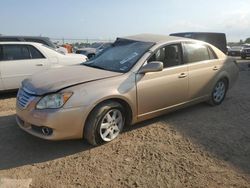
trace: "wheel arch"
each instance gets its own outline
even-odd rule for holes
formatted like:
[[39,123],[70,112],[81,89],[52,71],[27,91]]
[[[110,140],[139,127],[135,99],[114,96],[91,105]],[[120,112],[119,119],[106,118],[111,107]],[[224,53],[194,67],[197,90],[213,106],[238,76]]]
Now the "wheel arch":
[[88,114],[86,119],[84,123],[84,127],[86,123],[87,122],[90,115],[95,109],[95,108],[104,103],[111,101],[113,101],[121,104],[124,108],[126,114],[125,118],[126,116],[126,126],[131,124],[133,121],[134,113],[135,113],[130,102],[127,100],[121,97],[117,96],[111,96],[113,97],[105,98],[103,99],[98,101],[94,104],[93,105],[90,109],[87,114]]
[[216,79],[215,80],[215,81],[213,85],[215,85],[218,81],[222,79],[226,80],[227,84],[227,89],[231,88],[230,87],[230,78],[229,74],[225,71],[221,72],[220,74],[218,74]]
[[226,76],[225,76],[220,79],[224,79],[225,80],[227,85],[226,85],[228,90],[229,86],[229,78]]

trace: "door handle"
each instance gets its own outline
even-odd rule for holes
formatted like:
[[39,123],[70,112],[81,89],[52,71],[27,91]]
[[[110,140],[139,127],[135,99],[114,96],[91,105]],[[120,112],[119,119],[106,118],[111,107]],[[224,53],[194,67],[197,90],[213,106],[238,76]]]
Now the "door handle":
[[215,71],[217,71],[219,68],[216,66],[214,66],[213,69]]
[[177,77],[182,78],[188,77],[187,76],[187,74],[186,73],[182,73]]
[[44,64],[40,63],[41,64],[36,64],[36,66],[44,66]]

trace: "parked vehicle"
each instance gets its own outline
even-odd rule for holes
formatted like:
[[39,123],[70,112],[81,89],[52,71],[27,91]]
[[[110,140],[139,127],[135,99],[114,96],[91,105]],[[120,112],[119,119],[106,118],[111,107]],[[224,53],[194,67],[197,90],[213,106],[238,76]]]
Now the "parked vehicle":
[[226,34],[224,33],[220,33],[202,32],[185,32],[183,33],[174,33],[169,35],[171,36],[175,36],[189,38],[203,41],[209,43],[213,45],[219,49],[226,54],[227,54],[227,45]]
[[245,46],[247,47],[242,48],[241,53],[241,58],[243,59],[247,59],[245,58],[250,57],[250,46]]
[[81,48],[77,50],[76,51],[77,54],[81,54],[85,55],[90,59],[92,58],[101,52],[105,49],[111,46],[112,43],[94,43],[90,46],[85,48]]
[[218,49],[210,44],[194,40],[176,37],[153,35],[137,35],[132,37],[118,38],[111,47],[92,60],[81,65],[58,69],[37,74],[23,82],[17,96],[17,124],[25,131],[33,135],[44,139],[55,140],[85,138],[89,143],[96,145],[114,140],[122,130],[124,126],[139,122],[191,104],[207,101],[212,105],[218,105],[222,103],[228,90],[233,86],[238,76],[239,70],[233,58],[228,57]]
[[33,36],[0,36],[0,42],[34,42],[43,44],[48,46],[56,50],[61,53],[65,54],[68,53],[67,49],[63,47],[57,46],[47,37]]
[[18,41],[23,42],[34,42],[43,44],[51,47],[52,48],[56,49],[56,45],[47,37],[33,36],[0,36],[0,42],[20,42]]
[[[75,54],[68,55],[64,55],[45,45],[39,43],[27,42],[0,42],[0,91],[7,90],[17,89],[20,87],[22,80],[23,80],[29,77],[33,74],[39,73],[39,72],[62,66],[73,65],[79,64],[86,61],[87,57],[83,55]],[[59,76],[64,76],[63,74]]]
[[230,48],[228,52],[228,55],[231,56],[241,56],[241,51],[243,48],[243,46],[234,46]]

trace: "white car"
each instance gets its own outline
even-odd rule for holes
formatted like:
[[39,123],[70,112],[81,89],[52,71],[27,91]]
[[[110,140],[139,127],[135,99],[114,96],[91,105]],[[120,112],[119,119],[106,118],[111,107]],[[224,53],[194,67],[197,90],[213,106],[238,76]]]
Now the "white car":
[[64,66],[75,65],[85,62],[88,58],[84,55],[78,54],[62,54],[51,48],[45,45],[39,43],[29,42],[0,42],[0,91],[16,89],[20,87],[22,80],[27,78],[34,74],[50,69]]

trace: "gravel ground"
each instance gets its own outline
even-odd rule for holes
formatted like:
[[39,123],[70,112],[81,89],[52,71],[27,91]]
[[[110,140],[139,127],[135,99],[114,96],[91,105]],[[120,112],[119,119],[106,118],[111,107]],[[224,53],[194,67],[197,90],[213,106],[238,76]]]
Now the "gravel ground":
[[246,62],[240,62],[241,70],[239,79],[236,85],[229,93],[224,103],[217,107],[211,107],[206,104],[201,104],[144,122],[126,130],[117,140],[99,147],[92,147],[84,141],[79,140],[73,141],[51,142],[42,140],[29,135],[19,129],[14,120],[15,94],[1,94],[0,103],[0,187],[17,180],[23,181],[28,180],[23,185],[37,188],[44,187],[143,187],[250,187],[250,70]]

